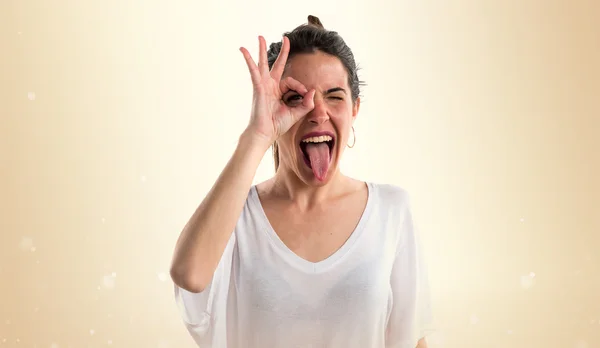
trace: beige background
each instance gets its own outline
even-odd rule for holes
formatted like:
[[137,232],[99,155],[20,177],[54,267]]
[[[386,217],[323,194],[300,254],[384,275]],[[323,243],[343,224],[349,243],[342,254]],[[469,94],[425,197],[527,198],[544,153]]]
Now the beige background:
[[[0,347],[179,347],[195,347],[178,317],[168,272],[172,249],[179,232],[228,159],[249,117],[251,86],[239,46],[246,46],[256,55],[258,33],[273,42],[313,14],[319,16],[326,27],[340,32],[352,47],[367,84],[356,129],[357,145],[346,152],[344,170],[360,179],[397,184],[410,191],[429,264],[435,312],[440,330],[431,347],[553,347],[582,348],[600,347],[600,123],[600,3],[596,1],[439,1],[411,2],[241,1],[63,1],[1,0],[0,5],[0,234]],[[254,182],[266,179],[274,170],[269,151]]]

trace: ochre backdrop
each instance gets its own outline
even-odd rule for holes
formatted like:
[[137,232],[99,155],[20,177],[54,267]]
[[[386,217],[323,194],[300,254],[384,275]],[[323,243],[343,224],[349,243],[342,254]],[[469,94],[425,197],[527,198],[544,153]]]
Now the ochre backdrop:
[[[2,0],[0,10],[0,347],[61,348],[97,347],[194,348],[175,308],[168,271],[176,236],[223,168],[248,120],[252,93],[248,72],[238,47],[245,46],[257,54],[257,35],[264,35],[271,42],[316,14],[327,28],[340,32],[353,49],[366,83],[361,110],[356,125],[357,146],[346,151],[343,170],[357,178],[400,185],[410,192],[430,271],[435,315],[440,330],[429,346],[453,348],[600,348],[600,7],[598,0],[548,1],[328,1],[150,1]],[[267,153],[254,182],[262,181],[274,173],[271,153]]]

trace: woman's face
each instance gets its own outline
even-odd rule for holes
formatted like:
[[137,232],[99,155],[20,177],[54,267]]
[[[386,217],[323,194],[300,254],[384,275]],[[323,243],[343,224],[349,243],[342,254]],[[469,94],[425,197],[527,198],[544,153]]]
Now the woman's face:
[[[357,115],[360,104],[359,98],[353,104],[351,90],[348,84],[348,75],[341,61],[335,57],[319,51],[314,53],[293,55],[288,61],[282,78],[291,77],[302,83],[308,90],[315,89],[314,109],[278,139],[280,163],[281,169],[295,173],[305,183],[313,185],[321,185],[327,183],[338,170],[340,159],[349,139],[352,125]],[[283,101],[290,106],[299,105],[302,101],[302,97],[294,91],[289,91],[283,95]]]

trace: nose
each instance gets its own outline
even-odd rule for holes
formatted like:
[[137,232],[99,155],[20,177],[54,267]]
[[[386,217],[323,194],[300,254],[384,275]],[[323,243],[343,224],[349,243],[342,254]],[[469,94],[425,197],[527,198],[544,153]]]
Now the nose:
[[322,97],[315,95],[314,100],[314,107],[307,116],[307,120],[311,123],[316,124],[322,124],[328,121],[329,117],[327,107]]

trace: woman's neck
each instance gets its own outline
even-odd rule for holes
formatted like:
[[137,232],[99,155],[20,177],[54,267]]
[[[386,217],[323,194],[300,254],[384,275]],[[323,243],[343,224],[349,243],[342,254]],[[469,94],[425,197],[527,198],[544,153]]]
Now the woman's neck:
[[313,207],[325,204],[333,199],[346,192],[350,184],[350,180],[338,170],[335,171],[325,184],[317,185],[311,185],[304,182],[293,172],[280,168],[272,179],[267,182],[265,186],[265,191],[278,199],[289,200],[293,201],[301,210],[308,210]]

